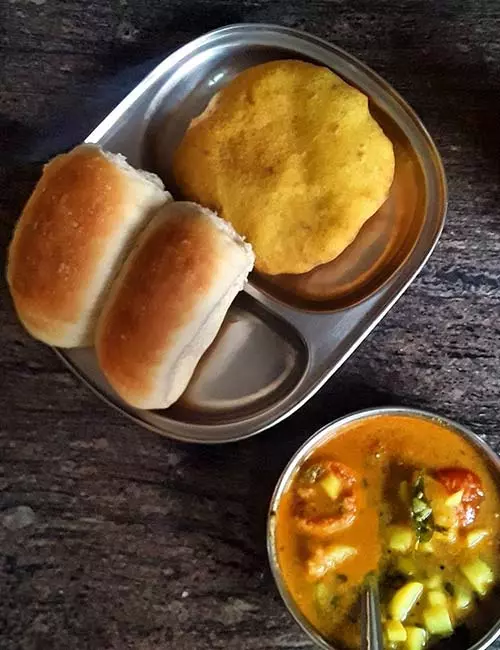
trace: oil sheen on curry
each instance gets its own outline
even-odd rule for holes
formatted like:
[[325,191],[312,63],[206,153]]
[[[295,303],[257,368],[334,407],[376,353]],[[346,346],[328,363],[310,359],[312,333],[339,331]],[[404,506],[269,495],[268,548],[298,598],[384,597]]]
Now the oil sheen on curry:
[[341,647],[359,648],[359,595],[367,574],[375,572],[379,578],[385,646],[392,649],[421,650],[453,634],[460,635],[460,647],[467,648],[492,625],[498,613],[498,598],[500,503],[498,488],[478,452],[456,433],[424,418],[396,415],[381,415],[348,425],[314,452],[299,469],[281,501],[277,512],[276,539],[279,564],[287,587],[300,610],[318,632]]

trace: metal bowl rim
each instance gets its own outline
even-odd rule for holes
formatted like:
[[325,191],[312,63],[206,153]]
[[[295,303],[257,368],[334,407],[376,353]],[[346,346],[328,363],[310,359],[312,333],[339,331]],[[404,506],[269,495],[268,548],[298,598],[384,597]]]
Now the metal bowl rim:
[[[474,447],[489,463],[497,477],[500,478],[500,458],[489,445],[470,429],[449,418],[422,409],[390,406],[363,409],[338,418],[323,426],[309,437],[291,457],[280,476],[273,492],[268,513],[267,526],[267,552],[272,574],[281,597],[291,615],[302,629],[319,647],[329,650],[333,648],[314,628],[298,608],[283,578],[276,552],[276,516],[280,500],[293,475],[307,457],[319,444],[345,427],[359,421],[385,415],[406,416],[428,420],[445,427],[458,434]],[[462,650],[486,650],[500,635],[500,613],[499,618],[487,632],[474,644]]]

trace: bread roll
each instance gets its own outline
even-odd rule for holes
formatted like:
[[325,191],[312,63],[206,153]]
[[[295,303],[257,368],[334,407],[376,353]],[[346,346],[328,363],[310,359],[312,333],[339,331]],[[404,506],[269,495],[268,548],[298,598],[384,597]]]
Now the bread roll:
[[175,201],[162,208],[139,238],[135,247],[119,273],[98,322],[95,345],[100,366],[110,384],[123,399],[134,407],[145,409],[166,408],[178,399],[185,389],[201,357],[214,339],[235,296],[243,287],[254,262],[252,248],[240,238],[230,225],[208,210],[193,203]]
[[54,346],[75,347],[91,344],[96,320],[111,283],[138,233],[149,220],[156,209],[172,197],[164,190],[162,181],[153,174],[132,169],[123,156],[104,152],[98,146],[83,144],[69,153],[58,156],[48,163],[17,224],[8,254],[7,278],[18,315],[25,327],[34,337]]

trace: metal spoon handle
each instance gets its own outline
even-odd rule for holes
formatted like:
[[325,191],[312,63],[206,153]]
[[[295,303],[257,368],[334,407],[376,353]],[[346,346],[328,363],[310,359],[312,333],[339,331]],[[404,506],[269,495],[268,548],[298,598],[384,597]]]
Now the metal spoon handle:
[[381,622],[380,605],[378,586],[377,580],[375,576],[370,576],[367,580],[365,589],[362,597],[361,618],[361,650],[383,650],[383,642]]

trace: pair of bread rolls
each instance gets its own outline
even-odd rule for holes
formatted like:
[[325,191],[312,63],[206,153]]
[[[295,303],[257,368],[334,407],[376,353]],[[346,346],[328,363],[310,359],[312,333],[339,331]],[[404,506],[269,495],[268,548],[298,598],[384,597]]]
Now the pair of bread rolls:
[[54,159],[47,165],[17,224],[8,254],[7,278],[18,316],[28,331],[36,338],[51,345],[68,348],[94,344],[102,371],[111,385],[125,401],[137,408],[166,408],[176,400],[185,389],[199,360],[215,337],[234,297],[243,287],[254,262],[252,250],[227,223],[208,210],[192,203],[174,202],[157,176],[131,167],[122,156],[105,152],[95,145],[84,144]]

